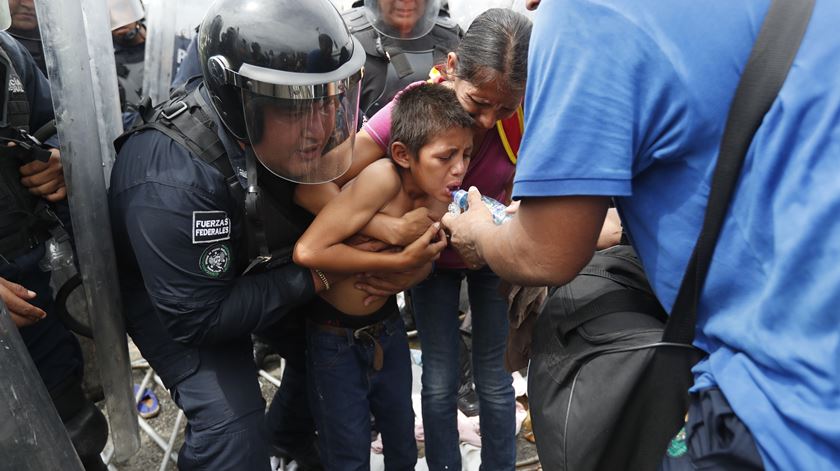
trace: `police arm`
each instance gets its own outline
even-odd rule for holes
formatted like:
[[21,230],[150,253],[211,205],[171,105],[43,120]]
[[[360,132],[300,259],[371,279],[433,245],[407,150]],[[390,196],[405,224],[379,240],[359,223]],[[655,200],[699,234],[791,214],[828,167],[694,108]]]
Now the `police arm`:
[[[29,127],[32,133],[37,130],[53,119],[54,113],[49,85],[47,80],[27,50],[15,43],[15,47],[11,52],[10,56],[14,61],[24,86],[24,90],[31,107]],[[35,161],[25,164],[19,168],[22,184],[28,188],[31,193],[43,197],[52,203],[66,198],[66,190],[62,166],[58,149],[53,148],[48,162]],[[45,143],[54,147],[58,146],[58,139],[54,137]]]
[[[304,208],[313,214],[317,214],[333,199],[340,193],[342,187],[355,178],[369,165],[385,156],[381,148],[364,129],[357,133],[354,146],[350,149],[350,143],[346,142],[336,148],[332,152],[353,152],[353,159],[350,169],[335,181],[317,185],[298,185],[295,190],[295,203]],[[418,239],[422,234],[426,232],[434,221],[429,216],[428,209],[421,207],[407,213],[401,217],[395,217],[380,213],[375,214],[358,233],[394,246],[406,246]]]
[[522,286],[562,285],[572,280],[591,258],[603,224],[609,201],[607,197],[578,196],[535,198],[523,199],[518,210],[507,224],[495,225],[488,210],[481,202],[478,190],[471,187],[469,194],[469,210],[459,215],[446,214],[441,221],[444,227],[451,235],[451,243],[459,252],[469,268],[478,268],[486,264],[503,279]]
[[41,309],[27,302],[36,298],[37,294],[16,283],[9,281],[4,278],[0,277],[0,297],[8,309],[15,326],[19,328],[33,324],[46,317],[46,313]]
[[353,184],[346,188],[324,207],[296,245],[294,252],[294,262],[300,265],[341,273],[352,273],[370,271],[398,272],[420,267],[437,257],[445,245],[445,240],[431,241],[438,232],[436,225],[430,226],[424,235],[399,252],[368,252],[349,245],[345,241],[359,231],[383,208],[396,197],[401,188],[401,182],[393,163],[383,160],[365,168]]

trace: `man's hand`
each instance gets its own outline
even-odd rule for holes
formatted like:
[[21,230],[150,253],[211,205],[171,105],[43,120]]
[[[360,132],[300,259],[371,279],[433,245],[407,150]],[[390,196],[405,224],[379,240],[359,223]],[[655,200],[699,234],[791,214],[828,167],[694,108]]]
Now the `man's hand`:
[[50,157],[48,162],[34,161],[20,167],[19,170],[22,177],[21,182],[33,194],[43,197],[51,202],[60,201],[66,197],[66,190],[62,164],[60,158],[60,153],[58,149],[50,149]]
[[370,295],[362,302],[366,306],[379,299],[393,295],[406,290],[424,280],[428,277],[432,270],[433,264],[429,263],[424,266],[410,271],[399,273],[365,273],[356,275],[357,281],[354,288],[364,291]]
[[9,311],[13,321],[17,327],[21,327],[33,324],[46,317],[46,313],[42,310],[26,302],[35,298],[37,293],[28,290],[22,286],[0,277],[0,297],[6,305]]
[[445,234],[440,227],[440,223],[434,223],[416,240],[404,248],[401,254],[404,266],[411,269],[422,266],[439,258],[440,254],[447,244]]
[[[477,234],[484,230],[492,230],[496,228],[490,212],[481,200],[481,195],[475,187],[470,187],[468,194],[469,210],[457,215],[449,213],[445,214],[441,220],[444,230],[449,234],[449,242],[459,253],[468,268],[477,270],[486,264],[476,245]],[[511,209],[518,210],[518,205]]]

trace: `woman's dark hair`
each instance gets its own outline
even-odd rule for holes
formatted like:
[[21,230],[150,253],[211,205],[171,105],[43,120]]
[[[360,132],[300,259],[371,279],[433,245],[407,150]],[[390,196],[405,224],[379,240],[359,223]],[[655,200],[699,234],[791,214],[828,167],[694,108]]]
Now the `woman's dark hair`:
[[457,63],[454,75],[474,85],[478,86],[500,77],[499,83],[503,84],[512,91],[519,92],[524,91],[527,74],[527,59],[532,23],[526,16],[508,9],[494,8],[482,13],[472,22],[456,50]]

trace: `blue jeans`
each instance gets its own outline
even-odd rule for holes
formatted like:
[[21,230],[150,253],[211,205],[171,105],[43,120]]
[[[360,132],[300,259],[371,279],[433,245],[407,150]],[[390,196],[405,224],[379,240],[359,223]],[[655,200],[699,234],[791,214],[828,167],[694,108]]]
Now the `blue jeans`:
[[373,370],[374,346],[372,342],[354,339],[351,329],[345,329],[346,335],[322,331],[314,324],[309,325],[307,331],[307,370],[310,404],[318,431],[322,463],[325,469],[346,471],[359,470],[369,471],[370,465],[370,414],[373,413],[377,427],[382,436],[385,467],[389,470],[413,470],[417,459],[417,449],[414,434],[414,417],[411,401],[411,365],[405,327],[400,317],[396,315],[385,321],[385,328],[377,338],[383,350],[383,366],[379,371]]
[[504,369],[504,356],[508,331],[507,303],[498,292],[499,278],[487,268],[478,271],[458,270],[437,270],[426,280],[412,289],[413,306],[422,348],[423,371],[422,380],[422,402],[426,457],[430,470],[461,470],[461,460],[457,422],[457,392],[460,380],[459,349],[460,338],[458,312],[461,281],[466,277],[472,314],[472,359],[474,379],[479,401],[482,447],[481,453],[482,469],[497,471],[514,470],[516,457],[515,438],[515,401],[511,374]]

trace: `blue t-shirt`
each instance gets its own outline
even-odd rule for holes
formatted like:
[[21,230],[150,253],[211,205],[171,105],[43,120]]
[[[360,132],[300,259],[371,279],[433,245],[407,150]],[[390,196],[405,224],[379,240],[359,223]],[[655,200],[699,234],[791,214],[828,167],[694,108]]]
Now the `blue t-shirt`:
[[[575,195],[616,196],[620,213],[660,300],[670,310],[700,228],[722,132],[734,92],[770,1],[720,0],[701,2],[668,0],[622,1],[545,0],[539,8],[531,41],[524,136],[514,188],[515,198]],[[786,82],[752,142],[701,298],[696,344],[711,355],[695,368],[696,389],[719,386],[740,418],[754,434],[767,469],[836,469],[840,460],[840,186],[840,37],[840,7],[819,1]]]

